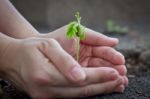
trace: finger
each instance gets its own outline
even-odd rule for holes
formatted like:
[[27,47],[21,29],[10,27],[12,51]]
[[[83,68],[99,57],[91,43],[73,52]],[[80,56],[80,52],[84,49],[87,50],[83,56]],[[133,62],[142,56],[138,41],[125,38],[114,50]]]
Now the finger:
[[83,82],[84,85],[96,83],[101,83],[114,80],[118,79],[119,75],[120,76],[118,72],[118,71],[115,70],[115,69],[107,67],[97,67],[95,68],[84,68],[85,71],[87,76],[85,82],[84,84]]
[[123,85],[119,85],[115,90],[115,92],[119,92],[123,93],[123,92],[125,88],[125,86]]
[[118,43],[119,42],[118,39],[109,37],[97,32],[90,29],[86,28],[86,36],[85,40],[82,41],[82,43],[95,46],[116,46]]
[[122,93],[125,89],[126,86],[127,88],[128,84],[128,78],[125,76],[123,76],[124,83],[118,86],[117,87],[115,90],[115,92],[121,92]]
[[116,87],[115,92],[123,92],[125,88],[126,86],[127,88],[129,81],[128,83],[128,79],[127,76],[123,76],[123,80],[125,80],[122,82],[125,82],[121,85],[117,86],[117,89]]
[[83,70],[79,64],[75,61],[73,57],[63,50],[57,41],[53,39],[47,39],[47,41],[43,43],[41,49],[45,55],[46,56],[50,59],[59,71],[69,80],[73,82],[81,82],[85,80],[86,76]]
[[[53,93],[52,94],[58,98],[61,97],[68,97],[66,98],[73,97],[84,97],[94,95],[106,93],[110,93],[115,91],[116,87],[122,84],[123,83],[123,79],[122,78],[118,78],[117,80],[112,81],[103,83],[91,84],[86,86],[78,87],[59,87],[49,88],[49,91]],[[64,89],[66,90],[68,91],[64,91]]]
[[[107,67],[91,68],[84,68],[86,75],[86,80],[82,83],[79,84],[81,85],[77,84],[73,84],[67,81],[67,79],[66,79],[57,71],[55,67],[54,68],[46,69],[50,71],[49,72],[50,77],[49,77],[51,80],[47,86],[47,87],[50,86],[60,86],[58,87],[63,86],[78,86],[91,84],[96,83],[101,83],[109,81],[112,81],[118,79],[118,77],[120,77],[119,73],[115,69]],[[128,84],[127,83],[125,76],[123,76],[125,82],[124,85]]]
[[119,72],[120,75],[126,75],[127,71],[126,66],[124,65],[115,65],[103,59],[97,58],[91,58],[88,63],[88,67],[111,67],[115,69]]
[[60,73],[58,69],[57,70],[56,65],[55,67],[53,63],[49,63],[47,68],[45,68],[45,70],[49,76],[49,77],[51,80],[52,81],[48,84],[46,85],[49,86],[61,86],[70,85],[73,83],[71,83],[66,79],[67,78],[63,76],[62,73]]
[[[37,58],[39,57],[35,57],[36,60],[39,60],[37,64],[33,64],[35,65],[36,65],[36,66],[33,71],[32,80],[34,80],[36,85],[37,84],[44,86],[50,86],[48,85],[53,86],[77,86],[76,84],[72,84],[67,81],[67,79],[62,76],[62,75],[57,69],[54,65],[54,64],[50,62],[50,61],[45,58],[45,56],[41,55],[40,59]],[[108,81],[117,79],[117,78],[119,75],[117,71],[112,68],[105,67],[102,67],[98,68],[84,68],[85,74],[86,72],[87,77],[84,84],[85,85],[93,83],[100,83]],[[39,55],[42,53],[37,54]]]
[[125,64],[125,60],[123,55],[119,52],[112,48],[110,47],[104,46],[102,47],[95,47],[92,49],[93,57],[96,57],[104,59],[112,63],[112,64],[119,65]]
[[114,65],[108,61],[104,59],[93,57],[92,56],[89,60],[88,65],[87,63],[88,67],[113,67]]
[[128,76],[123,76],[124,80],[124,86],[127,87],[129,82],[128,78],[126,77]]
[[125,65],[115,65],[113,68],[117,70],[119,73],[119,74],[123,76],[127,74],[127,69]]

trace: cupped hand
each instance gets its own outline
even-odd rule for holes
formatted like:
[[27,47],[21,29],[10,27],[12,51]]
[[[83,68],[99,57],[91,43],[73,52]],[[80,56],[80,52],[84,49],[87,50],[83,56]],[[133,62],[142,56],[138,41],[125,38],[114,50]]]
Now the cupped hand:
[[[123,87],[124,80],[122,76],[120,76],[116,70],[112,68],[104,67],[83,68],[74,60],[72,56],[71,56],[64,50],[61,47],[57,41],[53,39],[49,38],[50,39],[44,38],[26,38],[28,39],[17,40],[9,45],[3,54],[3,57],[1,57],[1,65],[3,65],[3,74],[4,72],[3,78],[4,78],[10,81],[16,86],[28,93],[32,98],[39,99],[45,99],[59,97],[77,97],[86,96],[105,93],[116,92],[122,92],[124,89],[124,85]],[[78,84],[73,83],[68,80],[68,78],[61,73],[56,65],[63,66],[75,66],[79,68],[86,74],[78,78],[77,81],[84,80],[82,83]],[[64,73],[72,77],[76,77],[77,76],[72,75],[67,71]],[[73,70],[73,74],[75,71],[77,70]]]
[[[119,52],[112,48],[118,44],[118,39],[109,37],[102,34],[94,31],[90,29],[86,28],[86,33],[85,31],[86,37],[86,39],[81,41],[80,46],[80,51],[79,64],[83,67],[91,68],[98,67],[107,67],[104,72],[108,72],[107,73],[108,76],[112,74],[106,70],[109,68],[111,68],[117,70],[121,76],[122,76],[124,80],[124,85],[123,83],[122,87],[126,87],[128,84],[128,78],[126,77],[127,69],[126,69],[124,56]],[[70,54],[75,60],[76,58],[76,52],[75,47],[76,43],[77,43],[75,39],[68,39],[66,36],[66,32],[67,26],[65,26],[61,28],[48,34],[42,34],[38,35],[41,37],[48,38],[53,38],[57,40],[64,50]],[[65,69],[63,66],[59,68],[60,70],[64,68]],[[119,88],[122,89],[124,88]],[[106,75],[105,77],[107,77]]]
[[[124,56],[119,52],[112,48],[118,44],[118,39],[109,37],[102,34],[94,31],[90,29],[86,28],[86,33],[85,31],[86,37],[86,39],[81,41],[80,46],[80,57],[79,64],[80,62],[81,66],[88,67],[111,67],[116,69],[122,75],[126,75],[127,70],[126,69],[125,64],[124,66],[125,62]],[[75,47],[76,43],[77,43],[75,39],[68,39],[66,36],[66,32],[67,26],[65,26],[57,30],[47,34],[42,34],[38,35],[41,37],[48,38],[53,38],[57,40],[66,52],[67,52],[71,55],[76,59],[76,52]]]

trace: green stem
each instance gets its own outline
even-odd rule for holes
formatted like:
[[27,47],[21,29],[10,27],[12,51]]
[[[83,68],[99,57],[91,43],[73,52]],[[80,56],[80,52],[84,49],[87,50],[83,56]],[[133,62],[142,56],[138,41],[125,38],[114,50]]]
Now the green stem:
[[79,57],[80,51],[80,38],[78,37],[76,37],[77,42],[76,45],[76,59],[78,63],[79,61],[79,59],[80,55]]

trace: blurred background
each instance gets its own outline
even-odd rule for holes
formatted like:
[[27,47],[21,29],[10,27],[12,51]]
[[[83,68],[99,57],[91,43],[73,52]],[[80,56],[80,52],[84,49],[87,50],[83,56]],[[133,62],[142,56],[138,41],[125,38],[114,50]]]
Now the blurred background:
[[37,28],[55,29],[62,26],[67,24],[72,20],[74,19],[74,14],[77,10],[81,13],[82,19],[82,23],[88,27],[95,29],[99,31],[104,31],[104,26],[107,20],[112,20],[116,22],[117,24],[130,27],[130,28],[141,29],[147,28],[150,24],[150,1],[148,0],[11,0],[12,2],[15,6],[24,16],[29,21]]
[[74,20],[74,15],[76,11],[79,11],[82,17],[82,24],[90,28],[110,36],[119,38],[120,40],[120,44],[115,48],[118,50],[122,52],[125,56],[127,63],[126,63],[129,70],[129,73],[134,74],[142,71],[145,72],[150,71],[150,49],[150,14],[150,1],[148,0],[11,0],[11,1],[23,16],[37,29],[41,32],[47,32],[52,31],[62,26],[67,24],[71,21]]

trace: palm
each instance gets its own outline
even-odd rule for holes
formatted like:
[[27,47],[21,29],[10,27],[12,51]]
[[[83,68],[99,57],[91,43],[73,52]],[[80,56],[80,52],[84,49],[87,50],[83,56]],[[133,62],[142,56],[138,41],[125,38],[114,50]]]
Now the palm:
[[[123,56],[118,52],[111,47],[112,46],[114,46],[118,44],[118,41],[115,39],[113,39],[98,33],[89,29],[86,29],[86,39],[80,43],[80,51],[79,64],[80,62],[81,66],[88,67],[110,67],[116,69],[121,75],[125,75],[127,71],[125,65],[124,66],[124,61],[125,61]],[[63,49],[72,56],[76,59],[76,53],[75,46],[76,42],[74,39],[70,39],[66,38],[66,26],[52,32],[45,36],[44,37],[48,38],[52,38],[56,39]]]
[[[98,46],[94,46],[83,44],[81,42],[80,47],[79,62],[81,65],[81,66],[88,67],[102,66],[106,65],[104,66],[108,65],[106,66],[110,65],[108,66],[112,65],[110,61],[106,59],[102,56],[96,55],[97,52],[98,54],[98,50],[104,50],[102,49],[105,47],[101,46],[96,47]],[[76,52],[75,48],[76,50],[75,46],[76,46],[75,40],[70,40],[69,42],[66,40],[59,42],[61,45],[65,50],[66,51],[72,56],[74,57],[75,60],[76,58]]]
[[[86,67],[90,64],[87,63],[91,63],[89,61],[93,59],[91,58],[94,58],[92,54],[92,49],[95,48],[89,45],[81,44],[80,45],[79,59],[79,63],[83,66],[87,66]],[[75,43],[73,44],[69,44],[65,42],[61,42],[65,44],[64,45],[68,46],[68,47],[64,49],[69,53],[71,54],[69,55],[72,55],[76,60],[77,58],[76,46],[75,48],[76,45]]]
[[[107,59],[110,57],[107,56],[106,58],[101,52],[100,54],[100,50],[104,51],[104,47],[100,45],[112,46],[116,45],[116,42],[108,41],[106,41],[102,39],[103,40],[99,41],[106,44],[97,44],[98,39],[97,41],[95,37],[96,36],[94,36],[90,34],[87,36],[88,39],[82,42],[81,41],[80,48],[79,63],[83,66],[93,66],[106,65],[110,65],[111,61],[111,60]],[[66,36],[66,27],[67,26],[63,27],[51,33],[49,33],[47,37],[51,37],[56,39],[60,44],[62,48],[76,59],[76,49],[75,51],[76,40],[74,39],[68,39]],[[109,38],[106,39],[107,38],[103,35],[99,35],[103,37],[100,38],[104,38],[107,40],[107,39],[109,40]],[[111,56],[113,55],[108,55]],[[112,62],[113,64],[113,59]],[[97,37],[97,34],[96,35]]]

